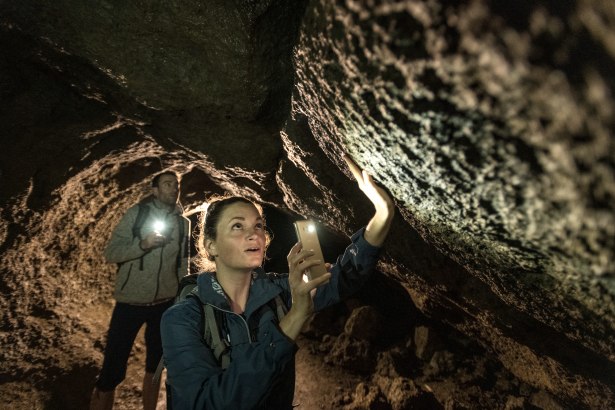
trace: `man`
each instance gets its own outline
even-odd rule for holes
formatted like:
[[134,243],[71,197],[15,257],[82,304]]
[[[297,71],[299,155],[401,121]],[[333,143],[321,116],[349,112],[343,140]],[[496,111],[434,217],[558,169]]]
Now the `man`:
[[189,249],[190,221],[182,215],[178,205],[179,181],[176,173],[165,171],[155,176],[152,181],[152,195],[129,209],[117,225],[105,250],[106,261],[119,265],[114,295],[116,302],[109,327],[103,365],[91,398],[91,410],[112,409],[115,389],[125,378],[128,358],[135,338],[141,326],[145,323],[146,367],[143,382],[143,406],[145,410],[155,410],[161,381],[153,382],[154,373],[162,355],[160,332],[160,319],[165,310],[173,304],[180,278],[189,272]]

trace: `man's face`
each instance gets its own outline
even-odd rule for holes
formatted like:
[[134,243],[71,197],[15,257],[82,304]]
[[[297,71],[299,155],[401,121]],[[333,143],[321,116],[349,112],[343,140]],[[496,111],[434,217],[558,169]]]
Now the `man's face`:
[[177,203],[179,195],[179,184],[177,179],[173,175],[169,174],[165,174],[160,176],[160,178],[158,182],[158,186],[153,188],[153,194],[158,200],[167,205],[173,206]]

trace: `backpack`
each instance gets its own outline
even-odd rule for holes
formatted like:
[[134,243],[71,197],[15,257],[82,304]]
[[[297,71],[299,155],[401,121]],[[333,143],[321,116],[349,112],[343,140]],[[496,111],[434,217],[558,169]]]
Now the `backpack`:
[[[133,239],[136,238],[142,239],[140,234],[142,226],[148,218],[150,209],[148,203],[152,201],[153,197],[149,196],[138,203],[138,212],[133,225],[132,230]],[[177,256],[176,265],[178,270],[181,266],[182,253],[181,253],[182,241],[186,242],[183,244],[184,252],[183,258],[187,258],[189,250],[188,243],[188,238],[185,234],[185,230],[183,217],[179,214],[177,215],[178,231],[178,238],[180,249]],[[140,258],[140,270],[143,271],[143,255]]]
[[[203,339],[213,352],[216,360],[222,369],[226,369],[230,363],[230,346],[226,339],[221,337],[220,326],[220,318],[213,306],[201,303],[200,299],[198,298],[196,285],[199,274],[189,274],[181,278],[179,285],[178,292],[174,303],[176,304],[184,300],[188,297],[195,297],[201,306],[203,330],[202,328]],[[276,314],[278,321],[281,321],[287,312],[287,308],[279,295],[278,295],[268,303],[270,307]],[[161,358],[153,378],[155,385],[160,378],[164,365],[163,358]],[[170,403],[170,398],[167,396],[167,403]],[[167,389],[168,395],[171,389]]]

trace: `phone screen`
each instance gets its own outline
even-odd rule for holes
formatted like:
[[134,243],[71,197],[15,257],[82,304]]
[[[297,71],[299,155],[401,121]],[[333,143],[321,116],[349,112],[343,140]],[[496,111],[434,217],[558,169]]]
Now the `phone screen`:
[[303,250],[304,249],[314,250],[314,255],[307,259],[316,259],[321,261],[321,263],[310,268],[308,276],[310,280],[314,279],[326,273],[326,268],[324,263],[324,259],[318,238],[315,223],[309,220],[301,220],[294,223],[298,240],[302,243]]

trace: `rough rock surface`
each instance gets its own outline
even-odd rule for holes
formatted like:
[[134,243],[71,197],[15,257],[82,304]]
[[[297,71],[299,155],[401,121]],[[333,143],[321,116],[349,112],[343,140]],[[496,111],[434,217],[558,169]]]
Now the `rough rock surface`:
[[[281,0],[102,2],[0,0],[0,142],[0,292],[1,396],[13,398],[9,406],[83,408],[99,364],[115,270],[102,260],[101,251],[120,213],[145,193],[150,174],[165,168],[182,173],[183,204],[191,211],[210,195],[227,191],[249,196],[291,216],[313,216],[341,237],[365,223],[372,211],[346,172],[339,155],[346,151],[394,195],[399,210],[379,269],[405,290],[384,289],[364,298],[371,305],[394,296],[398,307],[411,300],[421,314],[409,308],[398,318],[395,307],[382,307],[400,330],[388,339],[405,340],[391,351],[368,340],[352,339],[338,322],[307,333],[325,337],[342,362],[351,347],[364,346],[373,374],[340,394],[339,405],[359,408],[402,408],[436,401],[443,407],[476,403],[485,408],[606,408],[615,404],[615,8],[612,2],[597,0],[522,2],[487,1]],[[416,351],[416,328],[422,327],[445,344],[467,339],[480,355],[448,346]],[[395,355],[415,360],[420,371],[390,374],[384,383],[378,369]],[[130,392],[119,398],[127,409],[138,402],[138,378],[133,378]]]

